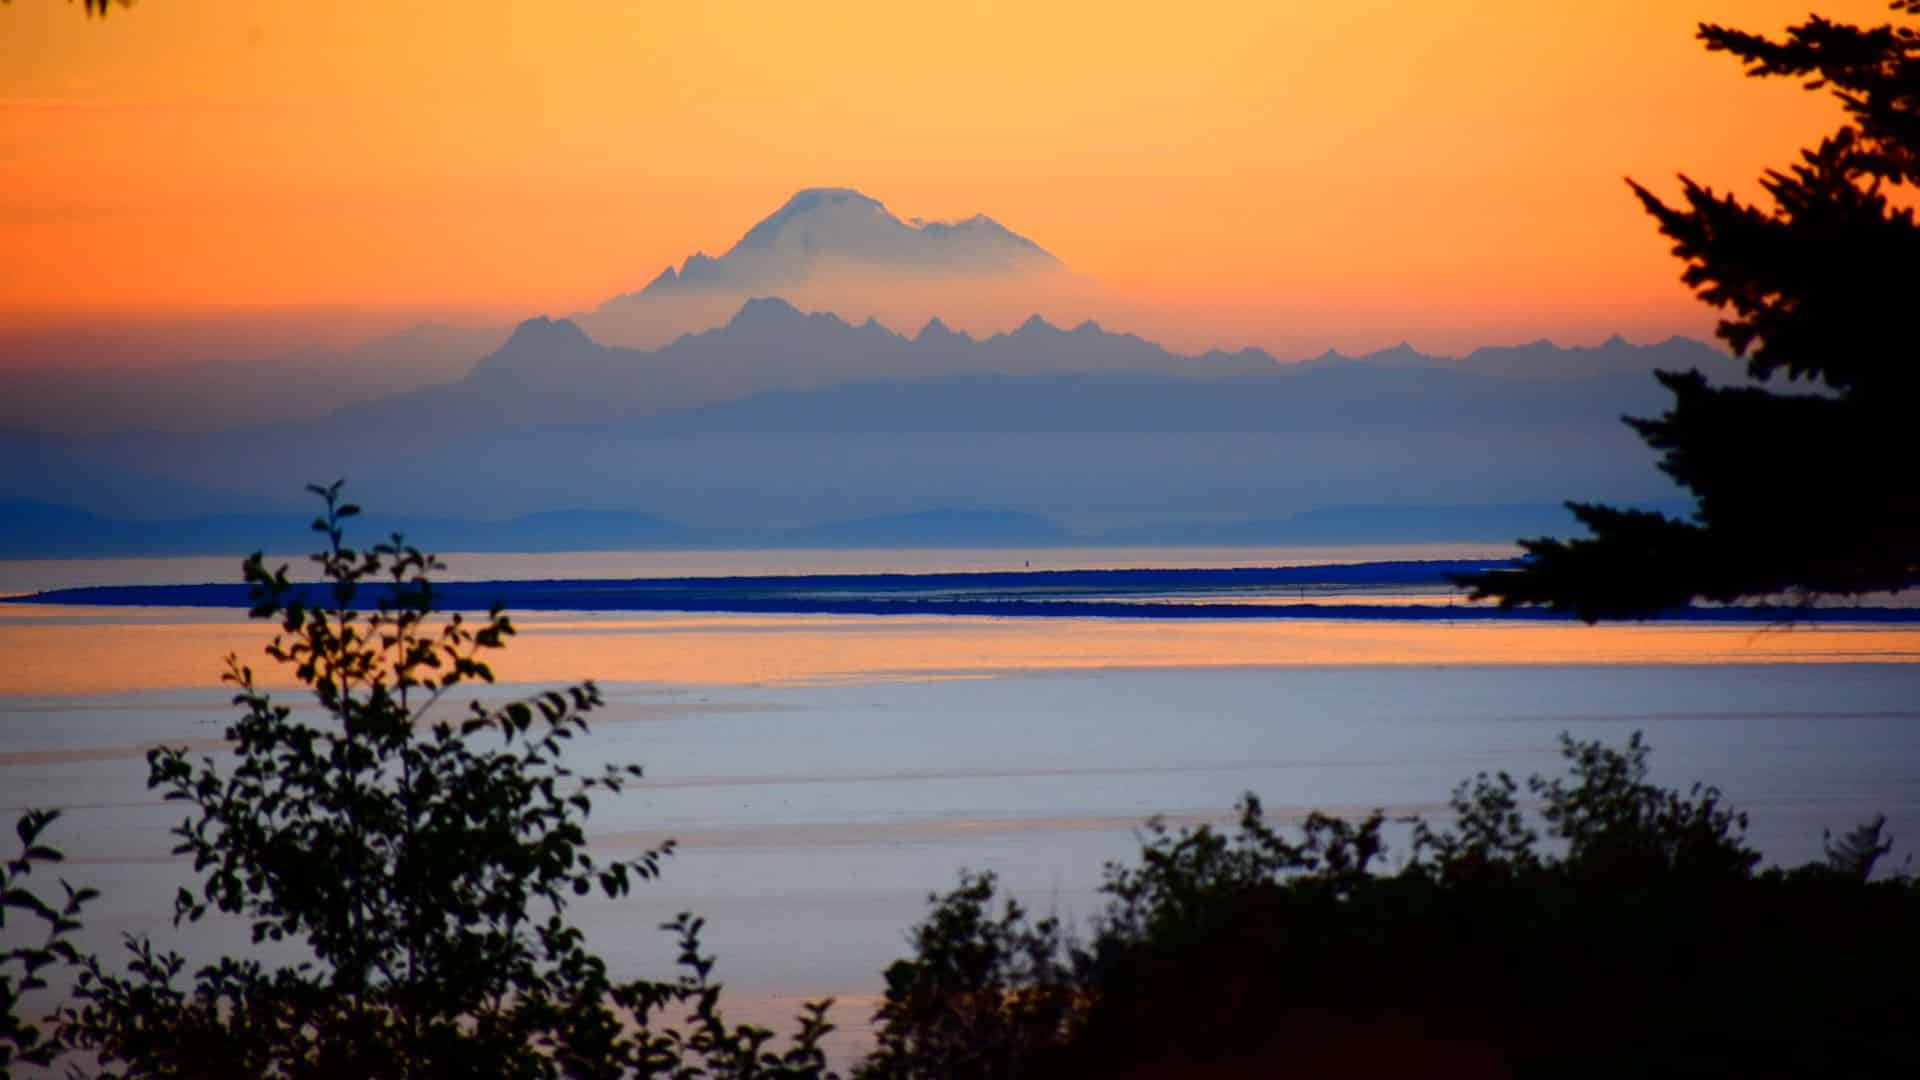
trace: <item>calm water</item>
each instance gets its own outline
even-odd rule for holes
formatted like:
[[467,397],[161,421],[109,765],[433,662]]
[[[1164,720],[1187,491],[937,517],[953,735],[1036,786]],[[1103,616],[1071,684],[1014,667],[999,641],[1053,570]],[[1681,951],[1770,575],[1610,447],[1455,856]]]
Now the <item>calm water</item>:
[[[1553,770],[1557,734],[1617,740],[1644,729],[1661,781],[1717,783],[1753,816],[1753,838],[1776,861],[1816,857],[1822,836],[1884,811],[1904,852],[1920,837],[1920,640],[1913,629],[1361,624],[1236,624],[855,617],[573,616],[525,616],[495,696],[593,676],[610,699],[580,759],[644,763],[649,780],[625,799],[597,803],[592,840],[611,854],[675,836],[682,845],[662,880],[625,902],[577,908],[594,941],[624,973],[662,972],[671,952],[654,925],[683,908],[706,914],[726,981],[754,1017],[771,1020],[803,995],[840,995],[847,1050],[858,1044],[885,964],[902,954],[906,929],[962,866],[995,870],[1035,906],[1081,917],[1096,910],[1100,863],[1135,851],[1135,828],[1149,815],[1217,821],[1240,792],[1256,791],[1279,816],[1315,809],[1436,813],[1455,782],[1480,769]],[[212,925],[178,938],[161,915],[188,868],[168,858],[166,830],[181,814],[145,792],[144,749],[160,741],[217,751],[227,700],[215,681],[225,651],[257,652],[261,629],[224,612],[0,608],[0,808],[64,806],[55,840],[75,858],[66,875],[104,888],[87,933],[104,949],[124,930],[145,931],[194,953],[236,946],[236,927]],[[768,553],[573,556],[464,567],[471,577],[574,576],[825,570],[1005,568],[1007,553],[911,552],[848,563],[857,553],[817,553],[819,564],[765,563]],[[185,560],[0,567],[15,586],[181,580]],[[1246,553],[1134,552],[1109,566],[1247,564]],[[203,581],[229,578],[233,560],[218,560]]]
[[[1314,565],[1386,560],[1507,558],[1518,553],[1510,544],[1430,544],[1426,545],[1311,546],[1228,548],[1187,547],[1047,548],[1024,551],[1001,549],[902,549],[513,553],[444,553],[444,580],[524,580],[679,577],[786,574],[981,572],[1036,569],[1224,568],[1242,566]],[[0,560],[0,596],[59,588],[104,585],[189,584],[239,581],[240,559],[232,557],[171,557],[138,559]],[[287,564],[296,579],[312,576],[306,555],[270,557],[270,564]]]

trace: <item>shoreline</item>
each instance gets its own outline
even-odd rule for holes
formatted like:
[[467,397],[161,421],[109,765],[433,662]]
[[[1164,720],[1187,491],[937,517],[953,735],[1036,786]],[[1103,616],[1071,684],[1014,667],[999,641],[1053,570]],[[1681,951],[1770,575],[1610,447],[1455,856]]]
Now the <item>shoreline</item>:
[[[674,578],[453,581],[434,585],[435,608],[447,611],[485,611],[497,606],[523,612],[658,612],[766,615],[967,616],[1003,618],[1087,618],[1144,620],[1310,620],[1388,622],[1573,622],[1569,612],[1454,602],[1455,576],[1513,567],[1515,561],[1478,559],[1371,562],[1309,566],[1184,569],[1119,569],[917,573],[707,576]],[[148,584],[73,587],[0,598],[0,604],[245,610],[251,606],[250,587],[238,584]],[[1679,607],[1648,621],[1798,625],[1920,623],[1920,607],[1775,605]],[[355,602],[368,608],[396,597],[391,585],[369,585]],[[317,606],[330,600],[314,585],[295,584],[288,596]]]

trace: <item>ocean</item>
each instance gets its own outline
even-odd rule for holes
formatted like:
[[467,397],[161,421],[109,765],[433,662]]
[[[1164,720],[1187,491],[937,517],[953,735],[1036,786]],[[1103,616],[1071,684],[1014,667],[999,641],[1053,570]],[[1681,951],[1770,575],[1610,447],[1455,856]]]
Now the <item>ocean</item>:
[[[1454,784],[1481,770],[1556,772],[1559,735],[1616,742],[1645,731],[1656,781],[1715,784],[1751,816],[1751,839],[1773,862],[1817,858],[1822,837],[1884,812],[1900,858],[1920,841],[1920,629],[1912,625],[1647,624],[1592,628],[1570,623],[813,615],[528,612],[486,695],[497,700],[594,678],[608,697],[574,763],[637,762],[647,778],[624,797],[596,802],[590,842],[610,855],[676,839],[664,876],[619,902],[582,902],[573,911],[618,975],[665,974],[673,951],[657,925],[683,909],[700,913],[741,1017],[772,1023],[806,997],[836,996],[842,1058],[862,1046],[887,963],[905,954],[907,931],[962,867],[994,871],[1029,906],[1080,920],[1098,912],[1102,863],[1131,856],[1145,820],[1225,821],[1237,796],[1253,791],[1281,821],[1310,811],[1442,815]],[[70,855],[62,876],[102,888],[84,943],[111,951],[122,932],[146,933],[195,957],[241,946],[243,931],[228,922],[174,930],[170,898],[191,869],[167,853],[181,809],[146,792],[144,750],[160,742],[218,754],[230,696],[217,682],[225,653],[258,654],[266,629],[226,609],[0,605],[0,810],[61,807],[49,840]],[[1214,551],[713,553],[448,556],[452,576],[469,580],[1291,565],[1389,558],[1498,558],[1500,548]],[[0,564],[0,593],[69,586],[233,581],[235,559]],[[1458,599],[1430,589],[1409,600],[1448,604]]]

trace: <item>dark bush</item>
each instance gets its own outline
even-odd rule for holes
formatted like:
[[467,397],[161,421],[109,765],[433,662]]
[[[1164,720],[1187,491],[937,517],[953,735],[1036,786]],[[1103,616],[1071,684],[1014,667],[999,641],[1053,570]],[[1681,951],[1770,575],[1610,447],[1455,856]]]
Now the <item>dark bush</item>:
[[251,667],[228,658],[239,717],[227,730],[231,762],[162,747],[149,753],[150,786],[186,807],[174,852],[191,857],[200,882],[176,897],[176,924],[224,913],[248,925],[254,943],[287,942],[298,958],[272,967],[253,955],[230,956],[188,972],[186,959],[132,938],[124,970],[87,957],[72,1004],[60,1014],[59,1040],[93,1054],[111,1076],[170,1078],[823,1076],[824,1002],[808,1007],[790,1049],[771,1049],[771,1032],[725,1021],[711,958],[700,953],[700,920],[684,914],[665,927],[681,940],[681,975],[666,981],[616,979],[565,915],[570,900],[597,892],[615,898],[657,874],[666,847],[625,861],[601,861],[587,850],[584,825],[594,800],[640,778],[638,766],[612,766],[585,776],[565,766],[563,751],[601,700],[591,682],[495,706],[454,707],[443,695],[464,682],[492,682],[487,656],[504,645],[514,627],[498,609],[479,622],[435,614],[433,574],[441,564],[398,538],[363,550],[345,544],[343,523],[358,511],[325,487],[319,587],[298,587],[256,555],[245,564],[256,616],[280,624],[268,653],[312,692],[318,715],[299,714],[258,688]]
[[[916,956],[895,965],[881,1014],[882,1051],[869,1065],[870,1076],[1474,1076],[1919,1075],[1920,886],[1906,876],[1872,880],[1873,863],[1888,850],[1877,821],[1829,848],[1828,860],[1794,869],[1756,870],[1758,855],[1743,843],[1745,820],[1708,787],[1678,794],[1646,783],[1647,746],[1636,735],[1624,750],[1566,740],[1569,776],[1529,783],[1539,813],[1526,814],[1511,777],[1481,775],[1455,792],[1450,824],[1413,823],[1412,852],[1395,870],[1375,872],[1386,852],[1379,813],[1355,824],[1313,814],[1293,841],[1270,828],[1256,799],[1243,800],[1236,830],[1153,828],[1136,865],[1108,867],[1108,907],[1083,947],[1010,906],[998,922],[974,917],[994,904],[992,879],[967,879],[915,933]],[[940,990],[964,990],[971,1013],[1001,1013],[960,1041],[941,1030]],[[953,978],[954,955],[970,956],[970,969],[1036,973],[987,985]],[[1032,996],[1064,1006],[1025,1026],[1011,1022]]]

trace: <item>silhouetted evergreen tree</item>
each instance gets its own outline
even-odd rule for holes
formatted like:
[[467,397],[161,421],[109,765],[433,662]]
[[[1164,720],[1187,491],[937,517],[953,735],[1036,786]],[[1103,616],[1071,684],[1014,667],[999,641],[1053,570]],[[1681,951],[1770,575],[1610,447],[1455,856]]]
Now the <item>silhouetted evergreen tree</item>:
[[[110,7],[110,2],[116,2],[123,8],[132,6],[133,0],[83,0],[83,6],[87,16],[91,17],[97,14],[103,17],[108,14]],[[0,4],[11,3],[11,0],[0,0]],[[70,4],[72,0],[67,0]]]
[[[1748,385],[1716,388],[1697,371],[1657,373],[1676,400],[1663,417],[1627,420],[1662,455],[1661,467],[1699,500],[1692,521],[1586,504],[1569,504],[1592,538],[1525,540],[1526,568],[1468,578],[1476,597],[1497,597],[1503,605],[1548,605],[1592,620],[1650,615],[1701,598],[1722,602],[1754,597],[1844,595],[1902,589],[1920,582],[1920,492],[1911,424],[1920,374],[1914,283],[1920,271],[1920,233],[1911,204],[1898,205],[1888,193],[1920,186],[1920,28],[1906,24],[1861,28],[1815,17],[1777,40],[1703,23],[1698,32],[1708,49],[1736,55],[1753,77],[1793,77],[1837,95],[1849,121],[1786,171],[1772,171],[1762,180],[1774,206],[1761,209],[1682,177],[1683,204],[1670,206],[1636,183],[1631,186],[1688,267],[1683,278],[1708,303],[1727,312],[1716,331],[1747,364]],[[1900,0],[1890,6],[1902,15],[1920,15],[1920,0]],[[1777,376],[1807,385],[1792,392],[1769,383]]]

